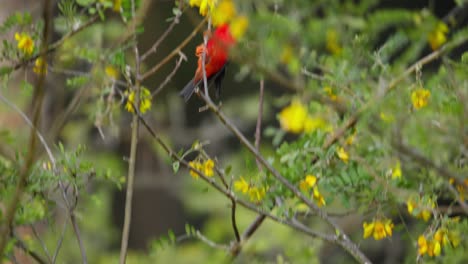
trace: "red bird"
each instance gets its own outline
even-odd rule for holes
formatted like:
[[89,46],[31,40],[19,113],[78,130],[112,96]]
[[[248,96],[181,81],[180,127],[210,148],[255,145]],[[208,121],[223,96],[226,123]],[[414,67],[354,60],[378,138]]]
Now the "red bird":
[[[224,24],[215,29],[214,33],[207,42],[206,48],[205,67],[206,76],[209,82],[213,80],[215,81],[216,95],[218,97],[220,93],[221,83],[225,73],[225,68],[228,61],[228,54],[229,48],[235,44],[235,40],[231,34],[228,24]],[[186,102],[188,101],[194,92],[196,87],[200,85],[203,81],[203,70],[202,70],[204,45],[202,44],[196,47],[196,55],[198,58],[198,66],[196,70],[194,78],[189,82],[179,94],[183,97]]]

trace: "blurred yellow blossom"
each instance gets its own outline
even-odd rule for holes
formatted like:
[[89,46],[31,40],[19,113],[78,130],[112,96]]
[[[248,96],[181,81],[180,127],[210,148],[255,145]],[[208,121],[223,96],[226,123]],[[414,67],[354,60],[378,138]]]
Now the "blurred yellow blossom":
[[355,132],[348,136],[345,141],[345,144],[348,145],[348,146],[353,144],[355,140],[356,136],[356,130]]
[[419,109],[424,107],[427,105],[431,94],[429,90],[422,88],[418,88],[411,93],[411,99],[413,106],[415,109]]
[[302,102],[297,99],[294,99],[289,106],[285,107],[279,114],[279,119],[281,127],[285,131],[298,134],[302,132],[304,128],[304,124],[306,119],[308,115],[306,106]]
[[230,30],[233,37],[237,40],[241,39],[244,35],[247,30],[249,23],[249,21],[247,17],[245,16],[238,16],[234,18],[230,24]]
[[119,0],[113,0],[113,10],[116,12],[120,12],[121,8],[121,2],[123,1]]
[[333,101],[337,101],[338,97],[337,96],[334,92],[332,88],[329,86],[325,86],[323,89],[324,91],[330,99],[331,100]]
[[107,76],[115,80],[119,78],[119,73],[118,69],[111,65],[109,65],[105,67],[105,72]]
[[31,37],[31,36],[26,33],[22,32],[24,33],[15,33],[15,38],[17,42],[17,45],[18,49],[26,55],[30,55],[33,53],[34,49],[34,42]]
[[44,74],[44,75],[47,74],[47,64],[41,57],[37,59],[36,58],[35,63],[33,68],[33,72],[39,75]]
[[232,0],[220,0],[222,1],[218,4],[216,6],[213,10],[212,15],[211,13],[212,22],[214,26],[218,26],[230,22],[236,15],[236,9],[234,4]]
[[[141,87],[140,96],[140,103],[139,110],[141,114],[143,114],[151,108],[152,100],[151,102],[152,97],[150,92],[147,88],[143,87]],[[131,92],[126,91],[125,94],[127,97],[127,102],[125,106],[126,110],[131,113],[134,113],[135,97],[135,91],[131,91]]]
[[212,177],[214,174],[214,170],[213,172],[214,165],[215,165],[213,160],[212,159],[208,159],[203,163],[203,167],[204,173],[207,177]]
[[287,44],[283,46],[282,51],[280,56],[280,60],[283,64],[287,64],[294,58],[294,54],[292,46],[289,44]]
[[422,255],[426,254],[430,256],[430,257],[439,256],[441,253],[441,245],[439,241],[434,240],[430,240],[428,241],[424,235],[420,235],[418,238],[418,254],[422,256]]
[[320,129],[328,132],[332,131],[332,127],[321,117],[315,116],[316,117],[307,116],[304,122],[304,132],[309,133]]
[[325,200],[321,193],[319,191],[317,186],[316,185],[313,189],[313,198],[316,203],[317,203],[318,207],[320,207],[326,204]]
[[391,175],[392,179],[400,179],[402,175],[401,166],[400,161],[397,161],[395,165],[392,169],[392,173]]
[[434,240],[439,242],[444,246],[450,245],[454,247],[457,247],[460,243],[460,235],[458,232],[449,230],[445,227],[441,227],[435,232],[434,236]]
[[335,29],[328,29],[326,32],[326,49],[331,53],[335,55],[339,55],[341,53],[342,49],[339,43],[338,39],[338,35]]
[[212,12],[217,2],[217,0],[190,0],[189,3],[189,4],[191,7],[195,6],[199,7],[199,12],[202,16],[206,16],[208,12],[208,11]]
[[195,171],[196,169],[197,170],[204,174],[204,176],[208,177],[212,177],[214,174],[213,167],[214,169],[214,161],[211,159],[209,159],[204,162],[203,163],[197,160],[189,162],[189,166],[195,169],[194,171],[191,168],[189,172],[191,176],[195,179],[198,179],[199,177],[198,173]]
[[251,201],[254,202],[258,202],[262,201],[265,196],[266,192],[266,191],[265,187],[250,187],[249,192],[249,196]]
[[394,121],[394,116],[392,114],[384,113],[386,112],[381,112],[380,115],[380,119],[384,121],[385,122],[390,123]]
[[431,200],[433,199],[428,199],[425,201],[419,197],[417,203],[412,197],[407,200],[407,209],[409,213],[410,214],[419,219],[423,219],[426,222],[431,218],[432,214],[432,209],[436,208],[435,207],[435,203]]
[[463,184],[455,184],[455,179],[450,177],[449,182],[451,185],[455,185],[455,187],[458,192],[460,200],[464,201],[466,200],[466,196],[468,188],[468,179],[465,179],[463,182]]
[[242,177],[240,177],[240,179],[235,181],[234,183],[234,187],[236,190],[241,192],[245,194],[246,193],[249,191],[250,186],[248,182]]
[[337,154],[340,159],[345,163],[347,163],[349,159],[349,155],[343,147],[339,147],[337,150]]
[[311,188],[314,187],[317,181],[317,178],[313,175],[310,174],[306,176],[305,179],[302,180],[299,185],[301,190],[306,191]]
[[392,232],[394,225],[391,219],[376,220],[374,219],[373,221],[369,223],[365,222],[363,223],[363,227],[364,231],[363,238],[368,238],[372,234],[375,240],[380,240],[386,237],[388,237],[392,236]]
[[441,46],[446,43],[447,39],[447,33],[449,32],[449,28],[448,27],[445,23],[441,22],[436,25],[435,29],[431,32],[430,33],[428,37],[428,41],[433,51],[437,49]]
[[201,171],[203,170],[203,166],[200,162],[196,161],[190,161],[189,164],[189,166],[195,169],[195,170],[192,170],[192,168],[189,172],[190,174],[194,179],[198,179],[199,177],[198,173],[195,171],[196,169],[197,171]]

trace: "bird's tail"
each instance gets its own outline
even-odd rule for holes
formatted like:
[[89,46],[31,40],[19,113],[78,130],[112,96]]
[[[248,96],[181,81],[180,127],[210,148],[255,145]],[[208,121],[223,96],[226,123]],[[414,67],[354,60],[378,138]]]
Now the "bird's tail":
[[184,98],[184,101],[187,102],[193,94],[197,85],[198,85],[198,81],[196,84],[194,79],[193,79],[180,91],[179,95]]

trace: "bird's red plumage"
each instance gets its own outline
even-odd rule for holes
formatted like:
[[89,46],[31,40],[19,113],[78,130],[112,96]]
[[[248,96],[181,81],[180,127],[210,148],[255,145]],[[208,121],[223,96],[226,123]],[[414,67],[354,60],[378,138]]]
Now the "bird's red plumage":
[[[229,26],[227,24],[217,27],[214,32],[207,42],[205,55],[205,69],[207,80],[213,79],[215,83],[217,95],[219,95],[221,81],[224,75],[225,68],[228,58],[229,49],[235,44],[235,40],[230,32]],[[186,102],[191,97],[196,88],[201,82],[203,78],[203,54],[205,47],[202,43],[196,49],[196,55],[198,58],[198,65],[193,79],[181,90],[180,94]]]
[[[207,78],[208,78],[215,74],[223,68],[227,61],[228,57],[228,52],[230,47],[235,44],[235,40],[231,34],[228,26],[229,25],[225,24],[218,27],[214,32],[212,37],[208,40],[207,44],[207,48],[205,60],[205,69]],[[202,44],[197,47],[196,52],[198,59],[198,66],[195,74],[194,81],[195,83],[203,78],[203,73],[202,68],[203,60],[202,58],[204,45]]]

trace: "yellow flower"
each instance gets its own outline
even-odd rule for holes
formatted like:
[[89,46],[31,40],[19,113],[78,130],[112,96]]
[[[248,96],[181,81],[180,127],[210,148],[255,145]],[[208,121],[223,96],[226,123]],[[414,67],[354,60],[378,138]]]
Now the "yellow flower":
[[30,55],[33,53],[34,47],[34,43],[32,39],[28,34],[24,33],[18,34],[20,33],[15,33],[15,38],[17,42],[17,45],[18,49],[26,55]]
[[384,224],[380,221],[376,221],[375,224],[373,236],[375,240],[380,240],[386,237],[386,233]]
[[430,241],[428,244],[427,254],[431,257],[438,256],[441,254],[441,246],[439,242],[437,241]]
[[441,22],[437,24],[435,29],[430,33],[428,37],[428,41],[433,51],[437,49],[441,46],[446,43],[447,39],[447,34],[449,31],[448,27],[445,23]]
[[411,100],[414,108],[416,109],[420,109],[426,106],[427,105],[431,94],[429,90],[422,88],[418,88],[411,93]]
[[410,198],[407,202],[407,209],[410,214],[412,214],[414,210],[416,207],[416,203]]
[[[432,215],[432,211],[431,209],[435,208],[435,203],[431,200],[429,198],[428,204],[423,204],[421,207],[421,199],[419,198],[417,203],[411,198],[409,198],[407,202],[407,209],[409,213],[419,219],[423,219],[426,222],[430,219]],[[418,214],[413,213],[415,209],[416,209],[420,210]]]
[[[189,166],[199,171],[201,171],[203,170],[203,166],[200,162],[196,161],[190,161],[189,164]],[[195,179],[197,179],[199,178],[199,174],[194,170],[191,169],[189,172],[191,176]]]
[[338,98],[336,94],[334,93],[332,88],[328,86],[325,86],[323,89],[324,91],[330,99],[331,100],[333,101],[337,101]]
[[114,0],[113,3],[113,11],[118,12],[120,12],[121,8],[121,2],[123,1],[119,0]]
[[394,118],[392,114],[389,114],[382,112],[380,114],[380,119],[384,121],[385,122],[390,123],[394,121]]
[[356,132],[354,132],[354,133],[350,135],[346,138],[345,143],[347,145],[352,145],[354,143],[356,136]]
[[401,165],[399,160],[395,165],[395,166],[392,170],[392,179],[400,179],[402,175],[401,166]]
[[331,53],[335,55],[339,55],[341,53],[342,49],[338,41],[338,36],[337,32],[333,29],[329,29],[326,33],[326,49]]
[[46,74],[47,74],[47,64],[41,57],[37,59],[36,58],[35,63],[33,68],[33,72],[39,75]]
[[332,130],[331,126],[322,118],[320,117],[313,117],[307,116],[304,122],[304,132],[308,133],[321,129],[328,132]]
[[391,219],[387,219],[385,222],[385,229],[387,236],[392,236],[392,231],[394,227],[394,225]]
[[423,255],[427,253],[428,249],[428,244],[426,239],[424,235],[420,235],[418,238],[418,253],[419,255]]
[[456,188],[459,193],[459,198],[463,201],[465,200],[466,190],[464,186],[462,185],[456,185]]
[[217,2],[217,0],[190,0],[189,3],[190,6],[195,6],[199,7],[199,12],[202,16],[206,16],[207,12],[208,14],[208,9],[211,13],[212,12]]
[[434,236],[434,240],[438,241],[440,243],[445,246],[446,245],[450,242],[448,238],[448,233],[446,229],[444,228],[440,228],[435,232]]
[[372,234],[375,240],[380,240],[386,237],[388,237],[392,236],[392,232],[394,225],[391,220],[392,219],[386,219],[382,220],[373,220],[373,222],[369,223],[364,222],[363,225],[364,233],[363,237],[366,238],[370,236]]
[[212,15],[211,13],[212,22],[214,26],[218,26],[230,22],[236,15],[236,8],[232,0],[222,0],[213,10]]
[[454,231],[449,231],[448,234],[448,239],[450,243],[451,243],[453,247],[457,247],[460,243],[460,234],[458,232]]
[[245,16],[236,16],[238,17],[234,18],[230,24],[230,29],[231,33],[234,38],[234,39],[238,40],[242,38],[247,30],[249,23],[249,21],[247,17]]
[[319,207],[320,207],[326,204],[324,197],[323,197],[319,191],[317,186],[316,185],[313,189],[313,198],[317,204],[318,206]]
[[338,157],[345,163],[347,163],[349,159],[349,154],[345,151],[343,147],[339,147],[341,148],[338,148],[337,153]]
[[[143,114],[151,108],[152,102],[151,100],[152,98],[150,91],[146,88],[145,87],[141,87],[140,96],[140,103],[139,110],[141,114]],[[125,94],[128,96],[126,105],[125,106],[126,110],[131,113],[134,113],[135,95],[135,91],[131,91],[129,94],[128,91]]]
[[418,218],[421,218],[426,222],[431,218],[432,214],[430,210],[426,209],[425,209],[423,210],[422,210],[420,214],[419,213]]
[[251,187],[249,190],[249,191],[250,200],[253,202],[260,202],[265,197],[266,191],[264,187]]
[[287,64],[294,58],[294,54],[293,49],[291,45],[287,44],[288,45],[283,46],[280,58],[280,60],[283,64]]
[[297,134],[302,132],[304,128],[304,124],[307,117],[307,109],[298,99],[294,99],[289,106],[285,107],[279,114],[280,125],[282,129],[288,132],[295,133]]
[[214,174],[214,170],[213,172],[214,165],[215,165],[213,160],[211,159],[209,159],[205,161],[203,165],[204,173],[207,177],[212,177]]
[[189,4],[191,7],[196,6],[200,6],[202,0],[190,0],[189,3]]
[[436,240],[430,241],[428,241],[424,235],[420,235],[418,238],[418,254],[422,256],[422,255],[427,254],[432,257],[441,255],[441,246],[440,242]]
[[114,80],[119,78],[119,73],[118,69],[117,69],[113,66],[111,65],[109,65],[105,67],[105,72],[107,76],[113,79],[114,79]]
[[365,222],[363,224],[364,233],[363,238],[368,238],[371,234],[372,236],[373,230],[374,232],[375,223],[373,222],[369,223]]
[[246,193],[249,191],[250,187],[250,186],[246,180],[242,177],[239,178],[241,179],[234,182],[234,187],[236,190],[241,192],[245,194]]
[[300,189],[304,191],[306,191],[310,188],[314,187],[317,181],[317,178],[313,175],[307,175],[305,179],[300,182]]

